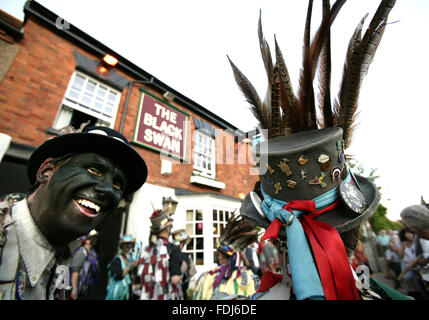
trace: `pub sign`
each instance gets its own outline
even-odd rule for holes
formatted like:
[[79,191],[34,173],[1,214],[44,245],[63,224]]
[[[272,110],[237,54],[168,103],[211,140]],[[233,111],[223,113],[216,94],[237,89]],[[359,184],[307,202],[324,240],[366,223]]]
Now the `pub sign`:
[[132,142],[147,148],[182,160],[186,160],[186,142],[188,114],[181,110],[156,97],[142,89],[135,129]]

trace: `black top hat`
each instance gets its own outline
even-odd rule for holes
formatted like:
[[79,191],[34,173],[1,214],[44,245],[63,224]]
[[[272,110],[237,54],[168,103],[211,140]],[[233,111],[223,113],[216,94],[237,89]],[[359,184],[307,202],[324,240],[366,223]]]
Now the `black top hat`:
[[71,153],[97,153],[119,164],[124,172],[127,180],[127,186],[124,193],[128,194],[136,191],[143,185],[147,177],[147,167],[145,162],[138,152],[132,148],[128,140],[120,133],[108,127],[96,126],[87,126],[82,129],[82,132],[78,132],[66,134],[52,138],[46,141],[33,152],[29,160],[27,171],[28,177],[31,183],[34,184],[36,180],[36,173],[40,166],[47,158],[51,157],[56,158]]
[[305,131],[290,135],[276,138],[262,143],[255,148],[255,153],[259,155],[258,159],[260,174],[260,182],[258,182],[254,191],[247,195],[243,202],[241,209],[241,214],[267,229],[270,222],[261,211],[260,202],[264,193],[269,195],[273,198],[286,202],[294,200],[313,200],[331,192],[338,192],[338,196],[341,202],[339,206],[314,218],[332,225],[340,233],[352,229],[371,216],[377,208],[380,197],[377,187],[369,180],[363,177],[353,175],[346,164],[342,140],[342,129],[337,127],[318,130]]
[[[330,7],[328,2],[323,3],[323,14],[321,23],[312,41],[310,41],[312,2],[309,2],[304,33],[303,58],[298,93],[295,94],[281,50],[275,39],[275,63],[269,47],[263,36],[261,18],[259,19],[258,32],[260,48],[268,79],[268,87],[265,100],[261,99],[252,84],[233,62],[229,59],[237,84],[251,106],[251,110],[259,122],[261,134],[265,140],[256,152],[259,156],[260,180],[253,191],[245,197],[240,211],[243,215],[259,222],[265,228],[270,224],[262,212],[259,204],[265,193],[278,200],[285,202],[293,200],[312,200],[338,187],[341,205],[317,218],[335,227],[340,233],[351,229],[373,214],[378,204],[380,196],[377,187],[370,181],[362,177],[354,177],[347,167],[345,161],[344,151],[351,143],[361,83],[367,72],[380,42],[387,23],[387,18],[395,2],[383,0],[362,37],[362,29],[366,15],[359,23],[349,42],[341,86],[337,99],[331,105],[330,86],[331,63],[330,48],[330,27],[345,1],[337,1]],[[320,114],[316,112],[315,94],[313,82],[317,70],[319,74],[319,98]]]

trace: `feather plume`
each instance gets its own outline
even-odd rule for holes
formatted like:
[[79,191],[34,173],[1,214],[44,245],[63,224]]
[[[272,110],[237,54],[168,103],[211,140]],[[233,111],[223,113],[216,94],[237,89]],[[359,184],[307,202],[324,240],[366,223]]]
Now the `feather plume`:
[[264,109],[263,104],[256,90],[247,78],[235,65],[228,56],[227,56],[232,68],[234,75],[235,80],[245,97],[251,106],[251,110],[256,118],[260,123],[261,128],[266,129],[268,126],[268,115]]
[[314,91],[312,81],[312,60],[310,46],[310,35],[311,17],[313,1],[310,0],[308,5],[304,31],[303,58],[303,64],[299,81],[299,89],[298,94],[301,112],[302,112],[303,122],[304,126],[300,130],[306,130],[315,129],[316,125],[314,108]]
[[373,60],[375,53],[382,38],[387,21],[388,16],[396,1],[394,0],[383,0],[380,4],[369,25],[362,39],[361,37],[362,27],[367,14],[359,23],[349,43],[348,51],[344,69],[342,82],[339,94],[339,98],[335,106],[336,110],[335,123],[343,129],[343,138],[345,142],[345,149],[350,146],[355,122],[357,118],[355,114],[358,106],[358,98],[362,81],[368,71],[369,66]]
[[[313,0],[309,0],[305,24],[303,42],[303,59],[297,94],[294,92],[283,56],[275,37],[275,64],[273,64],[269,46],[263,35],[261,12],[259,16],[258,27],[259,45],[268,79],[268,84],[265,99],[261,101],[256,91],[249,81],[232,62],[229,58],[234,74],[235,80],[251,106],[251,110],[260,123],[260,127],[269,131],[268,138],[271,139],[278,136],[325,127],[340,126],[343,130],[343,137],[346,149],[350,146],[357,116],[358,98],[362,81],[366,74],[383,36],[388,16],[396,1],[392,0],[382,0],[365,33],[362,38],[363,25],[367,15],[358,24],[349,42],[339,92],[332,106],[330,92],[331,88],[331,65],[330,28],[335,19],[346,0],[337,0],[330,8],[330,0],[323,0],[323,14],[321,23],[312,41],[310,41],[311,16],[313,7]],[[319,69],[319,107],[322,118],[317,119],[313,82],[318,67]]]
[[343,138],[344,139],[346,148],[350,145],[351,133],[349,130],[353,122],[353,117],[357,107],[357,99],[360,87],[361,57],[361,35],[363,24],[366,18],[366,15],[359,23],[351,39],[350,39],[346,58],[338,101],[336,104],[336,115],[337,113],[336,125],[344,129]]
[[[319,107],[323,116],[322,121],[321,127],[333,127],[333,118],[331,106],[330,90],[331,68],[331,57],[330,34],[330,30],[328,30],[324,45],[323,46],[321,54],[319,70]],[[329,0],[323,0],[323,9],[325,16],[326,14],[330,15],[330,11]]]
[[261,10],[260,13],[258,24],[258,34],[260,49],[263,60],[267,75],[268,79],[268,85],[270,89],[274,79],[273,63],[269,46],[263,35],[261,16]]
[[282,132],[282,119],[280,111],[280,78],[277,67],[275,67],[273,73],[274,71],[274,78],[272,83],[271,98],[271,111],[270,118],[271,128],[271,132],[269,132],[269,139],[271,139],[280,136]]
[[251,223],[240,215],[234,212],[228,221],[226,226],[221,235],[219,241],[232,249],[241,251],[247,246],[254,242],[258,242],[258,230],[255,225]]
[[287,67],[284,60],[283,55],[281,51],[277,42],[276,38],[274,36],[275,42],[276,60],[276,64],[280,80],[280,92],[281,106],[283,113],[283,121],[285,128],[284,133],[289,133],[298,132],[303,125],[298,103],[291,83],[290,78]]

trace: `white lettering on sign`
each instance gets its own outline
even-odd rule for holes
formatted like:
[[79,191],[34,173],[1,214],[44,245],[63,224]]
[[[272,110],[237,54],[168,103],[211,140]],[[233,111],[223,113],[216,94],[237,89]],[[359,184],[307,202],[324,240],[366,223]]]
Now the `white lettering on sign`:
[[177,127],[171,124],[168,124],[168,122],[164,120],[159,125],[158,118],[159,117],[155,117],[148,113],[146,113],[145,112],[143,121],[145,125],[151,127],[156,130],[159,131],[163,132],[172,137],[175,139],[181,140],[183,139],[182,134],[183,129]]
[[176,153],[180,154],[180,142],[163,134],[148,128],[143,132],[145,133],[144,138],[145,141],[149,143],[152,142],[163,149],[175,152]]
[[177,114],[174,112],[157,103],[155,103],[156,110],[156,114],[157,116],[161,116],[164,119],[166,119],[171,122],[175,124],[176,124],[176,122]]

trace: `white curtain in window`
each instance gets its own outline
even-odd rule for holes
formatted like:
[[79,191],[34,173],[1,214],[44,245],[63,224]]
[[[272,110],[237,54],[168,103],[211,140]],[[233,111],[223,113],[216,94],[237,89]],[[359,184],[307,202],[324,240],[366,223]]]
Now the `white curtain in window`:
[[57,118],[54,124],[54,128],[56,129],[60,129],[64,127],[69,125],[72,117],[73,111],[72,109],[64,105],[62,105],[59,112],[57,116]]

